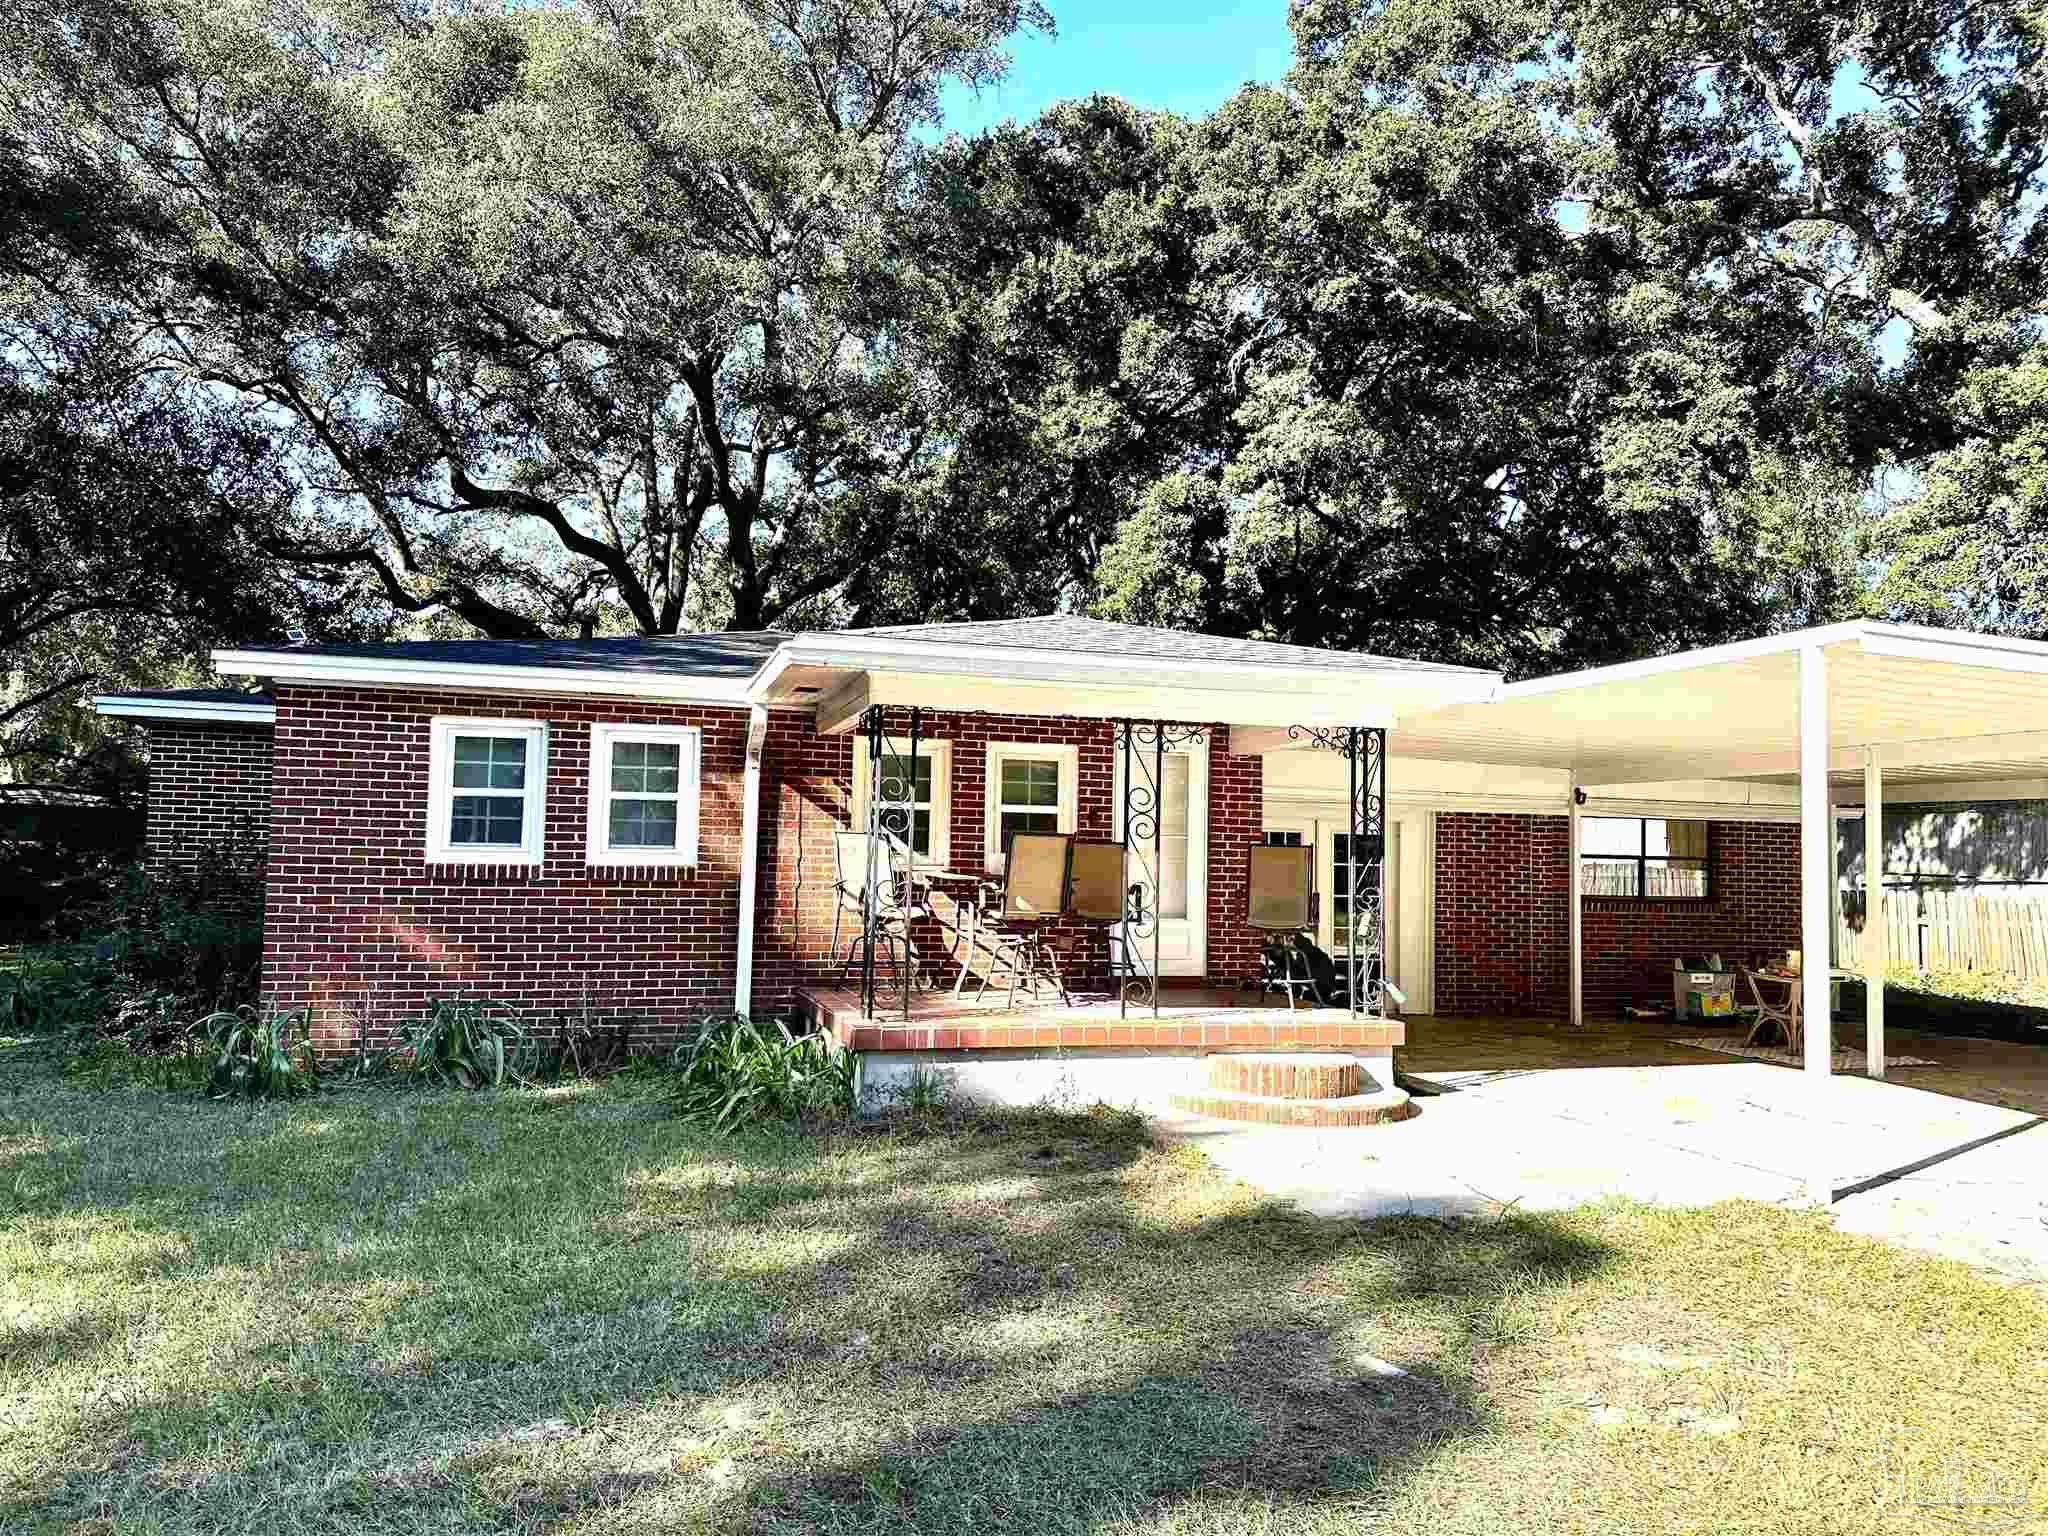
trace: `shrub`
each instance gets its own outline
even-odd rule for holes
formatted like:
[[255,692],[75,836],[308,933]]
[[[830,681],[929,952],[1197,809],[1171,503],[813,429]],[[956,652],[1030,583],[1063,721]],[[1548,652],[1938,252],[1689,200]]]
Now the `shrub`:
[[315,1092],[319,1085],[319,1068],[310,1039],[311,1009],[257,1011],[248,1007],[214,1013],[199,1022],[195,1032],[205,1043],[209,1064],[206,1082],[207,1093],[216,1098],[234,1097],[287,1099]]
[[399,1020],[397,1027],[401,1053],[414,1076],[461,1087],[501,1086],[508,1078],[521,1082],[529,1048],[527,1032],[508,1003],[459,996],[431,1002],[427,1013]]
[[671,1096],[680,1117],[726,1131],[748,1122],[766,1119],[792,1120],[849,1114],[856,1106],[858,1091],[857,1061],[851,1052],[837,1051],[823,1035],[796,1036],[780,1021],[764,1026],[737,1014],[710,1021],[675,1053]]

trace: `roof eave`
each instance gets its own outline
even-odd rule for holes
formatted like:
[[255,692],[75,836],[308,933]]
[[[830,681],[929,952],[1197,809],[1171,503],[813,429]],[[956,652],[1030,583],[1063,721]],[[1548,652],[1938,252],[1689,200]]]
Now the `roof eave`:
[[710,677],[599,669],[463,663],[318,655],[288,650],[226,649],[213,652],[213,666],[223,674],[270,678],[289,683],[623,696],[722,706],[745,706],[755,676]]
[[276,711],[274,703],[256,702],[237,704],[211,700],[184,700],[115,695],[95,695],[92,702],[97,714],[112,718],[170,721],[252,724],[274,724]]

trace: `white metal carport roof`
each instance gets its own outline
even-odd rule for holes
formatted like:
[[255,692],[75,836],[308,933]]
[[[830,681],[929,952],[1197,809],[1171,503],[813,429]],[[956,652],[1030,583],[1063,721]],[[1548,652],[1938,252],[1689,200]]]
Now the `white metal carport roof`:
[[2048,753],[2048,643],[1860,621],[1507,685],[1493,702],[1458,704],[1398,719],[1389,746],[1396,755],[1569,768],[1587,785],[1704,778],[1796,779],[1799,767],[1801,655],[1817,647],[1826,654],[1829,768],[1838,773],[1862,771],[1865,747],[1873,747],[1892,781],[2039,776]]

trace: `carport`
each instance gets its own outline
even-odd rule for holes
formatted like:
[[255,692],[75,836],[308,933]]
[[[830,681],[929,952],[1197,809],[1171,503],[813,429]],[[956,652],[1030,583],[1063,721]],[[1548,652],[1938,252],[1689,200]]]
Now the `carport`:
[[[1402,757],[1569,769],[1574,783],[1571,836],[1571,1019],[1584,1023],[1581,862],[1578,804],[1679,781],[1719,780],[1797,785],[1801,837],[1801,950],[1812,959],[1803,969],[1804,1067],[1810,1083],[1827,1084],[1834,1044],[1829,1012],[1834,801],[1860,798],[1864,811],[1866,870],[1882,868],[1882,812],[1887,786],[2039,779],[2048,771],[2048,710],[2041,703],[2048,643],[1861,621],[1508,685],[1494,699],[1401,718],[1391,735],[1390,753]],[[1864,945],[1871,1076],[1884,1075],[1882,945]],[[1883,881],[1869,882],[1867,920],[1883,933]],[[1817,1167],[1808,1183],[1815,1200],[1828,1199],[1827,1175]]]

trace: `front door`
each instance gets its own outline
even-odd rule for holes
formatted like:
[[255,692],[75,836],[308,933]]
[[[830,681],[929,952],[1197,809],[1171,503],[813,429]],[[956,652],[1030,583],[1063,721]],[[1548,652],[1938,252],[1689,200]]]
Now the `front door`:
[[[1116,764],[1117,835],[1122,836],[1125,807],[1132,804],[1130,880],[1143,888],[1146,910],[1158,912],[1159,973],[1171,976],[1203,976],[1206,968],[1206,901],[1208,740],[1206,735],[1170,741],[1162,762],[1157,762],[1148,727],[1138,728],[1135,804],[1125,793],[1123,752],[1119,749]],[[1155,771],[1163,781],[1154,786]]]

